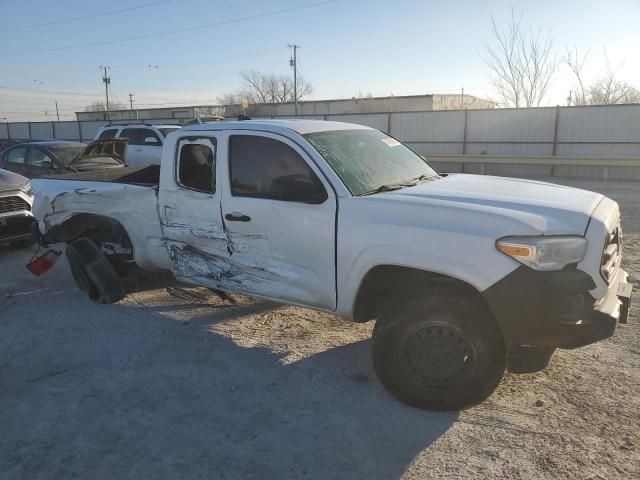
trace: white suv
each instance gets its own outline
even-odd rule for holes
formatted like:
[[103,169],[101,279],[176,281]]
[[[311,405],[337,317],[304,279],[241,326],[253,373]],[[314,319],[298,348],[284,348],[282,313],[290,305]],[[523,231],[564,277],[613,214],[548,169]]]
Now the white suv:
[[180,125],[162,125],[140,124],[121,124],[102,127],[97,133],[94,140],[114,138],[127,138],[128,142],[126,154],[126,162],[128,166],[142,166],[152,164],[160,165],[162,147],[165,137],[170,133],[180,128]]

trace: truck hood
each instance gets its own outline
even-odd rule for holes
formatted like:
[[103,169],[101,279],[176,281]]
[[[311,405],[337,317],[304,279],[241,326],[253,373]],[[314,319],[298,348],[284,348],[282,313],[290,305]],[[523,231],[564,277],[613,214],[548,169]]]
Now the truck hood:
[[25,186],[29,180],[25,177],[21,175],[2,169],[0,169],[0,192],[10,190],[23,190]]
[[591,215],[604,196],[590,191],[537,181],[470,174],[452,174],[439,179],[428,181],[415,186],[385,193],[385,197],[414,202],[442,202],[464,208],[482,211],[488,211],[517,219],[528,224],[540,234],[564,234],[583,235],[585,231]]

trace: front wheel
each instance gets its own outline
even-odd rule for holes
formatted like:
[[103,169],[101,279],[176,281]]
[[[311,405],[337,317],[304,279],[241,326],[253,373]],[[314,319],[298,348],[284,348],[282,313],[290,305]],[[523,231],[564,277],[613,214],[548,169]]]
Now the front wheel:
[[375,370],[384,387],[401,402],[419,408],[433,410],[454,410],[466,408],[480,403],[493,393],[505,372],[506,358],[505,346],[500,330],[484,305],[465,294],[447,291],[437,291],[425,297],[400,303],[386,310],[380,317],[375,325],[373,339],[373,361]]

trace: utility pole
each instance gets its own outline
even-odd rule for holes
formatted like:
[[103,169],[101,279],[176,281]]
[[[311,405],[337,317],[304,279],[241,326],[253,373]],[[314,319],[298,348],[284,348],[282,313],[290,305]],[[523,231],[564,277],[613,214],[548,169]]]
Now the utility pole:
[[108,88],[111,83],[111,79],[109,75],[108,77],[107,70],[111,68],[107,66],[103,66],[105,67],[100,67],[104,69],[104,73],[102,79],[102,80],[105,84],[106,107],[106,120],[110,122],[110,114],[109,103]]
[[461,110],[464,109],[464,87],[462,87],[461,96],[461,101],[460,108]]
[[129,93],[130,106],[130,110],[133,110],[133,94],[131,93]]
[[57,119],[58,123],[60,121],[59,114],[58,103],[56,100],[55,103]]
[[298,114],[298,106],[297,83],[297,50],[301,46],[294,44],[288,44],[289,48],[292,48],[293,52],[293,56],[290,60],[290,65],[293,69],[294,83],[294,108],[295,116],[299,115]]

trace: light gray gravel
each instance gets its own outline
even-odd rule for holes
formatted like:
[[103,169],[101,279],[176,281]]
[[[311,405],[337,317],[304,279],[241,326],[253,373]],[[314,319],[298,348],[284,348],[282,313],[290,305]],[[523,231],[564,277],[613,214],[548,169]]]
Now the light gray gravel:
[[[94,305],[76,289],[64,260],[42,279],[32,277],[24,268],[30,252],[0,248],[0,479],[250,478],[261,479],[305,478],[324,479],[524,478],[619,479],[640,478],[640,313],[634,305],[630,325],[619,327],[614,338],[579,350],[558,352],[545,372],[521,376],[507,375],[495,394],[480,407],[457,413],[432,413],[415,410],[395,402],[380,386],[371,367],[369,337],[372,325],[354,325],[314,311],[240,298],[234,307],[204,289],[174,286],[137,293],[115,306]],[[640,279],[640,183],[564,182],[605,193],[622,203],[626,267]]]

